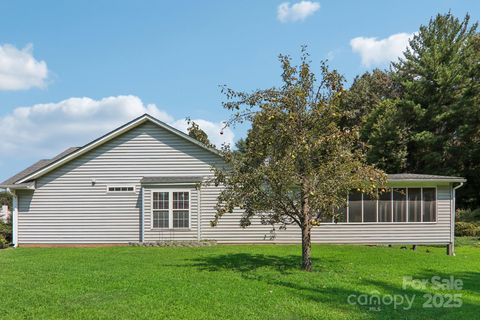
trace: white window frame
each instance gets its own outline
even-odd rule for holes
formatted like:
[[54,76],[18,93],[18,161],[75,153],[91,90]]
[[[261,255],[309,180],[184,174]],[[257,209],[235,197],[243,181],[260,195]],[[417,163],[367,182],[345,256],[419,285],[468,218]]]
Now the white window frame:
[[[136,185],[128,184],[117,184],[113,185],[106,185],[106,193],[109,194],[120,194],[133,193],[137,193],[137,190]],[[133,188],[133,190],[131,191],[111,191],[108,189],[113,188],[125,188],[125,187],[129,188]]]
[[[183,189],[179,188],[173,189],[158,188],[150,190],[150,230],[191,230],[191,220],[192,212],[191,207],[192,203],[192,199],[191,195],[192,195],[191,189]],[[168,218],[169,224],[169,228],[154,228],[153,223],[153,194],[156,192],[168,192],[169,196]],[[188,193],[189,204],[188,209],[188,227],[176,228],[173,227],[173,192],[183,192]]]

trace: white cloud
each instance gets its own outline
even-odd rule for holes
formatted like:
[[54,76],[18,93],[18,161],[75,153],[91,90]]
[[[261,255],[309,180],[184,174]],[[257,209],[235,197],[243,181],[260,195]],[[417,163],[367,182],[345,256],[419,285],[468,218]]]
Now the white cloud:
[[46,81],[48,74],[47,64],[43,61],[37,61],[33,56],[33,49],[32,45],[28,45],[24,48],[20,50],[13,46],[8,44],[0,45],[0,90],[23,90],[35,87],[42,88],[46,86]]
[[316,2],[308,1],[301,1],[299,2],[292,5],[291,6],[289,2],[285,2],[279,5],[277,9],[277,18],[281,23],[302,21],[313,14],[320,9],[320,4]]
[[378,39],[374,37],[358,37],[351,39],[350,44],[353,52],[360,54],[362,63],[362,65],[367,67],[374,66],[383,65],[399,58],[407,47],[410,39],[412,38],[414,34],[404,33],[397,33],[383,39]]
[[[228,128],[224,129],[222,135],[221,132],[223,127],[223,123],[216,123],[201,119],[191,119],[196,123],[197,123],[202,130],[208,135],[210,141],[218,147],[219,147],[224,143],[228,143],[233,146],[234,133]],[[172,123],[172,126],[184,132],[187,132],[188,124],[185,119],[181,119],[176,121]]]
[[[33,162],[42,158],[48,158],[71,146],[81,146],[141,115],[147,113],[181,130],[186,131],[184,120],[177,120],[153,104],[144,104],[139,97],[131,96],[114,96],[96,100],[89,98],[71,98],[55,103],[39,104],[27,107],[21,107],[14,109],[12,113],[0,118],[0,128],[2,128],[2,139],[0,139],[0,154],[7,155],[14,161],[22,159],[27,162]],[[219,135],[223,124],[199,119],[196,121],[202,129],[206,131],[211,141],[218,146],[224,143],[232,143],[234,135],[230,129],[225,130],[224,135]]]

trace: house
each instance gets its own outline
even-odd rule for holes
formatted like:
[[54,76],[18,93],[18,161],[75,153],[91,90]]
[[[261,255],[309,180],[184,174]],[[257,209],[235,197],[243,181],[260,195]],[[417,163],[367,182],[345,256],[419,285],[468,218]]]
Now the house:
[[[182,240],[215,240],[221,243],[300,243],[301,232],[295,225],[280,231],[272,238],[271,227],[255,221],[253,225],[245,229],[239,227],[240,210],[222,218],[217,227],[210,227],[210,221],[214,218],[216,199],[221,189],[213,186],[199,186],[199,182],[212,175],[211,166],[223,163],[217,151],[204,145],[185,134],[146,114],[79,148],[70,148],[52,159],[40,161],[2,183],[0,187],[7,188],[14,196],[13,221],[15,246],[91,244],[125,244],[131,242]],[[389,191],[383,193],[375,200],[359,193],[351,193],[343,221],[326,221],[314,229],[311,240],[316,243],[396,244],[431,244],[446,245],[453,255],[455,192],[466,180],[458,177],[411,174],[393,174],[388,176]]]

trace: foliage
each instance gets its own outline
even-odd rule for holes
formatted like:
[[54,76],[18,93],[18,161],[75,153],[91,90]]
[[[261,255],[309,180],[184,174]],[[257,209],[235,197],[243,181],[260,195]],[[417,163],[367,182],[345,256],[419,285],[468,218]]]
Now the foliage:
[[241,138],[235,142],[235,148],[234,152],[243,153],[245,153],[247,149],[246,142],[246,140],[242,138]]
[[366,117],[364,125],[362,126],[361,133],[362,140],[366,142],[370,147],[367,156],[368,163],[373,163],[383,170],[390,173],[403,172],[406,168],[407,163],[409,131],[408,125],[399,114],[398,110],[403,102],[398,99],[388,99],[378,103],[378,104]]
[[0,207],[4,205],[7,205],[11,210],[12,206],[12,196],[10,193],[6,192],[0,192]]
[[202,130],[199,126],[199,125],[189,118],[186,118],[187,122],[189,126],[187,129],[188,133],[189,136],[193,138],[207,146],[212,148],[216,148],[215,147],[210,141],[206,132]]
[[4,239],[9,242],[13,241],[12,240],[12,227],[11,220],[10,220],[6,222],[0,221],[0,237]]
[[8,241],[7,240],[3,235],[0,235],[0,249],[3,249],[8,247],[10,242]]
[[389,99],[394,99],[400,97],[400,86],[392,78],[392,74],[393,73],[377,69],[375,69],[371,72],[367,72],[355,78],[351,87],[345,92],[345,96],[342,102],[342,107],[346,112],[347,117],[345,120],[347,125],[352,127],[357,126],[363,123],[368,115],[377,107],[380,102]]
[[[233,319],[300,319],[333,319],[340,320],[363,319],[477,319],[480,306],[480,251],[478,247],[464,246],[456,247],[456,257],[446,256],[444,247],[428,247],[418,246],[416,251],[384,247],[321,245],[314,245],[312,257],[315,263],[314,271],[310,274],[299,270],[299,245],[253,245],[229,246],[220,245],[206,248],[145,248],[141,247],[53,248],[20,248],[13,250],[0,250],[0,287],[2,291],[2,302],[0,306],[0,319]],[[370,294],[380,292],[385,295],[417,295],[411,309],[405,310],[400,305],[381,305],[381,311],[371,310],[368,306],[352,305],[346,302],[350,295]],[[437,276],[447,279],[452,276],[463,281],[463,288],[460,292],[425,289],[401,289],[405,275],[422,280]],[[446,308],[424,308],[422,295],[431,294],[462,293],[463,306],[446,312]]]
[[427,25],[422,25],[410,42],[410,46],[388,72],[375,71],[357,78],[347,94],[344,109],[349,110],[358,116],[356,121],[363,125],[362,140],[370,145],[368,156],[370,162],[391,173],[406,171],[419,173],[464,176],[469,181],[458,193],[458,202],[460,206],[474,208],[480,206],[480,116],[480,36],[477,30],[478,23],[471,23],[468,14],[461,20],[449,13],[432,18]]
[[456,221],[472,222],[476,222],[480,223],[480,208],[478,208],[474,210],[469,209],[461,210],[457,210],[456,213]]
[[465,222],[460,221],[455,223],[455,236],[461,236],[480,237],[480,225],[476,224],[477,223]]
[[294,66],[289,56],[280,55],[279,59],[283,70],[281,87],[255,91],[250,93],[223,88],[227,101],[222,105],[233,113],[228,125],[250,122],[252,126],[241,148],[242,152],[232,152],[228,146],[221,150],[228,166],[215,169],[215,183],[224,185],[225,189],[219,196],[216,216],[213,225],[226,213],[231,213],[237,206],[245,210],[240,224],[246,228],[254,217],[259,217],[264,224],[279,225],[281,229],[296,223],[302,231],[303,267],[306,271],[311,268],[310,255],[310,230],[327,217],[338,216],[350,190],[357,189],[372,194],[385,183],[384,173],[365,163],[365,148],[359,141],[359,133],[356,127],[350,128],[340,125],[347,115],[341,107],[344,92],[343,79],[336,71],[332,71],[322,62],[319,81],[312,71],[307,52],[303,48],[300,65]]

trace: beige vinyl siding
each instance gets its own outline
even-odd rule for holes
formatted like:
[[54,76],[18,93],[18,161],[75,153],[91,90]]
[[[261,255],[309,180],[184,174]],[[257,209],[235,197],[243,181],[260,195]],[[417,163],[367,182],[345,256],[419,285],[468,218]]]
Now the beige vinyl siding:
[[[451,189],[447,186],[437,188],[437,222],[433,223],[369,223],[347,224],[323,224],[313,229],[312,234],[312,241],[316,243],[347,243],[370,244],[378,243],[391,244],[399,243],[424,244],[446,244],[450,242],[451,205]],[[204,188],[201,195],[202,207],[202,239],[213,239],[225,243],[246,243],[250,242],[261,243],[273,242],[278,243],[301,243],[301,230],[295,226],[288,226],[286,230],[279,230],[275,232],[276,237],[272,240],[271,226],[262,225],[258,219],[254,220],[251,226],[244,229],[240,228],[239,223],[242,212],[238,211],[233,214],[226,214],[216,227],[210,227],[210,222],[214,217],[214,206],[219,190],[214,188]]]
[[[36,243],[125,243],[131,241],[140,241],[140,218],[141,206],[140,179],[145,176],[201,176],[211,174],[211,164],[219,160],[217,156],[190,142],[151,123],[147,122],[108,142],[38,179],[35,191],[19,191],[19,226],[18,230],[19,244]],[[136,185],[136,193],[122,192],[117,194],[106,191],[108,185]],[[196,211],[193,207],[196,203],[192,193],[192,229],[190,233],[182,233],[182,238],[196,236]],[[145,232],[145,236],[152,237],[150,233]],[[149,218],[146,210],[146,223]],[[92,187],[92,179],[96,180]]]
[[[37,180],[35,191],[18,191],[19,197],[18,234],[20,244],[126,243],[132,241],[139,241],[141,236],[141,213],[142,203],[140,180],[146,176],[211,176],[211,165],[220,160],[218,156],[166,130],[147,122],[56,169]],[[144,189],[144,241],[195,240],[198,236],[198,225],[197,212],[200,198],[201,226],[201,239],[210,239],[225,243],[299,243],[301,234],[299,228],[291,225],[285,230],[277,231],[273,240],[270,226],[261,224],[257,218],[251,227],[242,230],[239,225],[241,210],[225,215],[216,227],[211,227],[210,222],[214,217],[216,200],[221,188],[203,186],[200,194],[193,185],[184,187],[174,185],[163,187],[167,189],[188,189],[190,193],[190,228],[186,230],[152,230],[151,219],[151,191],[161,187],[148,185]],[[313,230],[312,240],[317,243],[410,243],[414,244],[429,243],[445,244],[451,242],[451,186],[437,187],[437,223],[375,223],[353,224],[323,224]],[[106,192],[108,186],[135,186],[135,192]]]

